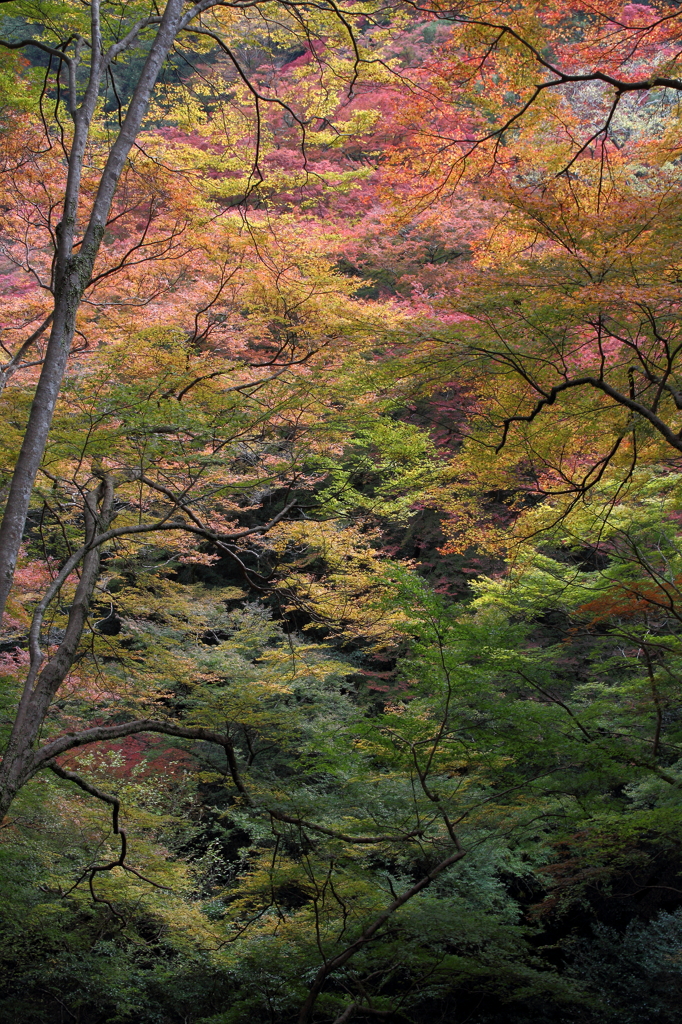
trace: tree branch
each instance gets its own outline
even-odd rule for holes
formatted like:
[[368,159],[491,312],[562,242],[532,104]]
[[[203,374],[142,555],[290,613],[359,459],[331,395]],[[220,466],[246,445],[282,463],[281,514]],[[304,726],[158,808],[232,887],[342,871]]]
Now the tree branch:
[[504,419],[502,439],[495,450],[498,454],[505,445],[510,427],[513,423],[532,422],[546,406],[552,406],[559,394],[570,389],[583,386],[589,386],[606,394],[618,404],[641,416],[649,422],[675,450],[682,452],[682,439],[658,416],[647,407],[614,388],[604,380],[590,376],[587,376],[564,382],[551,388],[537,403],[533,410],[525,415],[516,415]]
[[302,1007],[297,1024],[309,1024],[315,1004],[328,977],[347,962],[357,952],[373,939],[376,934],[391,916],[401,907],[431,884],[438,876],[465,856],[467,852],[460,847],[455,852],[437,865],[410,888],[398,897],[381,912],[370,925],[365,928],[358,938],[340,953],[325,962],[316,975],[307,998]]

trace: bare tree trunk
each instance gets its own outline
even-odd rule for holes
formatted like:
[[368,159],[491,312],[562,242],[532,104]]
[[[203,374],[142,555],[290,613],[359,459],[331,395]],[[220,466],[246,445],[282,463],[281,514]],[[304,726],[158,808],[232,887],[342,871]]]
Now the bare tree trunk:
[[3,613],[12,583],[34,483],[45,449],[57,399],[63,378],[75,329],[76,314],[83,291],[80,285],[79,266],[74,267],[72,256],[56,287],[54,319],[43,368],[34,397],[20,453],[14,471],[0,531],[0,617]]

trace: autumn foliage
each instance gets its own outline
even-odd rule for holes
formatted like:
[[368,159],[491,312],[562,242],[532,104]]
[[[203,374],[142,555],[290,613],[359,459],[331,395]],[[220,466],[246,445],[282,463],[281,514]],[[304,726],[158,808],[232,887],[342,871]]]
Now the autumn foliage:
[[0,1016],[9,1021],[139,1024],[334,1024],[375,1020],[524,1024],[675,1021],[680,988],[682,558],[682,336],[680,332],[679,11],[672,5],[565,3],[242,3],[78,4],[9,2],[0,29],[0,408],[0,588],[7,597],[0,635],[2,911],[6,934],[0,960]]

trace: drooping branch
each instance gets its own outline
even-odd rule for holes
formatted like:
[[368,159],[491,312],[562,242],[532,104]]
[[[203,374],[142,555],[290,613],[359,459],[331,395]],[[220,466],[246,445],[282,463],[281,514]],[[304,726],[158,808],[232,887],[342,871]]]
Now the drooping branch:
[[[532,85],[530,95],[503,121],[473,140],[469,136],[450,140],[466,146],[465,157],[486,143],[494,141],[496,154],[505,134],[518,125],[535,105],[544,93],[569,85],[597,83],[610,87],[613,91],[613,100],[602,124],[581,147],[559,174],[565,174],[581,153],[593,142],[601,137],[606,140],[615,114],[624,96],[631,93],[648,92],[654,89],[669,89],[679,93],[682,89],[682,78],[663,74],[656,74],[631,80],[594,67],[583,71],[566,70],[550,59],[546,53],[510,24],[487,19],[462,10],[443,9],[440,4],[426,5],[414,0],[405,0],[406,5],[419,13],[446,18],[450,23],[466,28],[471,27],[490,32],[493,38],[486,44],[471,78],[480,73],[492,55],[497,51],[504,40],[512,40],[540,69],[552,77]],[[679,18],[679,12],[675,12],[670,18]]]
[[547,700],[563,709],[575,724],[588,742],[592,743],[594,738],[567,704],[554,694],[548,691],[539,684],[530,678],[522,670],[517,670],[518,675],[527,683],[543,695]]
[[256,124],[256,138],[253,168],[259,180],[264,180],[260,167],[261,130],[262,128],[261,103],[267,103],[278,106],[289,114],[298,125],[301,132],[301,148],[304,166],[306,165],[306,124],[287,103],[278,97],[265,95],[258,90],[244,70],[240,62],[232,51],[218,35],[205,28],[192,26],[190,30],[192,34],[204,35],[212,39],[226,55],[234,67],[238,75],[253,98]]
[[34,772],[44,767],[55,758],[73,749],[93,743],[117,739],[145,732],[149,732],[212,743],[223,748],[226,752],[232,778],[236,788],[250,805],[251,799],[242,780],[237,767],[233,744],[228,735],[200,726],[193,727],[152,719],[145,719],[107,726],[95,726],[55,738],[37,749],[34,754],[33,765]]
[[515,423],[532,423],[545,407],[553,405],[560,394],[570,389],[587,386],[604,393],[618,404],[647,420],[675,451],[682,452],[682,438],[648,407],[619,391],[604,380],[593,376],[586,376],[562,382],[552,387],[538,401],[529,414],[515,415],[504,419],[502,437],[495,451],[500,452],[505,446],[510,428]]
[[[204,527],[182,499],[160,485],[156,488],[172,500],[172,507],[165,519],[152,524],[119,528],[97,534],[97,526],[107,526],[111,519],[114,491],[114,480],[106,474],[99,487],[87,495],[84,510],[86,522],[85,543],[68,558],[34,610],[29,633],[30,665],[6,754],[14,756],[20,748],[26,748],[21,761],[35,739],[50,703],[72,665],[86,620],[99,571],[101,546],[108,541],[117,537],[170,530],[188,532],[211,541],[220,550],[234,558],[247,571],[240,559],[229,547],[230,543],[249,536],[258,535],[271,529],[295,506],[296,502],[290,502],[266,524],[227,535],[219,535]],[[43,668],[44,657],[40,645],[40,635],[45,614],[66,581],[81,562],[84,567],[69,614],[65,635],[56,652]],[[195,519],[199,525],[166,521],[178,508]],[[27,764],[33,760],[29,755],[29,760],[19,772],[31,771]],[[0,767],[0,777],[7,769],[5,765]],[[236,771],[236,762],[231,761],[231,770]],[[226,748],[228,760],[234,755]],[[100,515],[95,510],[101,501]]]
[[[63,779],[74,783],[85,792],[108,804],[112,807],[112,830],[114,834],[119,835],[119,822],[120,802],[117,797],[110,795],[99,789],[76,774],[62,767],[53,761],[47,765],[54,774]],[[122,857],[125,857],[125,833],[121,831],[122,839]]]
[[214,744],[225,751],[229,772],[235,787],[247,806],[253,811],[265,815],[270,819],[328,836],[351,844],[372,845],[394,842],[404,842],[423,837],[423,829],[414,830],[408,833],[384,834],[365,836],[341,832],[298,817],[293,817],[278,809],[258,805],[251,796],[240,772],[233,742],[228,734],[200,726],[193,727],[159,720],[143,719],[114,725],[96,726],[73,733],[68,733],[45,744],[35,752],[32,770],[32,774],[46,767],[62,777],[74,782],[87,792],[116,806],[114,822],[117,822],[119,804],[116,798],[107,796],[88,783],[57,765],[53,759],[70,751],[92,743],[109,741],[147,732]]
[[110,902],[96,895],[94,888],[94,879],[97,873],[107,872],[119,867],[156,888],[168,891],[168,887],[161,885],[146,877],[126,863],[127,847],[127,834],[121,827],[119,822],[120,804],[119,799],[103,791],[72,771],[65,769],[54,761],[46,766],[60,778],[73,783],[85,792],[112,807],[112,833],[120,837],[121,847],[118,859],[102,864],[92,864],[83,872],[69,890],[70,893],[81,884],[87,876],[89,885],[94,902],[107,904],[113,915],[122,920],[121,916],[115,909]]
[[307,829],[353,844],[364,845],[379,844],[397,841],[401,842],[423,837],[424,833],[423,828],[403,834],[370,836],[358,836],[344,833],[315,824],[300,818],[295,818],[278,810],[269,809],[267,812],[272,819],[296,826],[302,829]]
[[[0,39],[0,47],[11,50],[32,47],[36,48],[55,57],[68,66],[72,64],[72,59],[66,55],[65,51],[56,48],[37,40],[31,39],[26,39],[14,42],[13,41]],[[11,2],[11,0],[4,0],[4,2]]]
[[[155,489],[172,497],[174,503],[172,508],[164,518],[154,523],[112,529],[96,536],[76,550],[66,561],[46,592],[35,611],[31,629],[31,633],[37,638],[45,612],[68,577],[88,553],[109,541],[120,537],[158,532],[179,531],[191,533],[209,541],[228,554],[233,554],[226,545],[245,538],[266,533],[281,521],[296,505],[296,501],[290,502],[266,524],[229,534],[218,534],[204,526],[182,501],[161,485],[155,485]],[[179,509],[197,519],[197,525],[172,521],[167,522],[171,515]]]

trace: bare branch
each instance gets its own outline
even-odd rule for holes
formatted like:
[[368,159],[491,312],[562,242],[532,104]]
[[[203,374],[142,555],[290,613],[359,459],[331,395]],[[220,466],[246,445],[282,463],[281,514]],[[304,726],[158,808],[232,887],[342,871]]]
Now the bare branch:
[[530,413],[504,418],[502,438],[495,451],[499,453],[505,445],[511,425],[515,423],[532,423],[545,407],[553,405],[559,395],[563,392],[576,387],[589,386],[606,394],[618,404],[641,416],[648,421],[675,450],[682,452],[682,439],[658,416],[648,407],[617,390],[602,379],[590,376],[586,376],[563,382],[551,388],[538,402]]
[[[31,346],[41,337],[52,322],[54,314],[52,311],[35,331],[26,339],[4,367],[0,368],[0,393],[2,392],[9,378],[12,374],[19,366],[21,360]],[[30,365],[38,365],[34,363]]]

